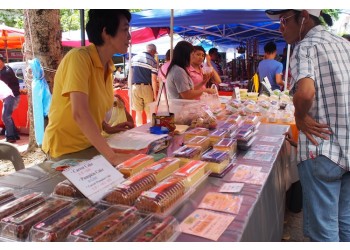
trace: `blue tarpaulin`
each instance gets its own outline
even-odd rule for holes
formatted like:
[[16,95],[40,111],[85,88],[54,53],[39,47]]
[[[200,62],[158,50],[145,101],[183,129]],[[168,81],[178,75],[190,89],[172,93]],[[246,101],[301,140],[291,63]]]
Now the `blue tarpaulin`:
[[35,138],[38,145],[41,146],[42,144],[44,133],[44,119],[48,114],[50,106],[51,100],[51,94],[46,80],[44,76],[44,72],[39,60],[36,58],[28,62],[32,70],[33,79],[32,82],[32,98],[33,108],[34,126]]

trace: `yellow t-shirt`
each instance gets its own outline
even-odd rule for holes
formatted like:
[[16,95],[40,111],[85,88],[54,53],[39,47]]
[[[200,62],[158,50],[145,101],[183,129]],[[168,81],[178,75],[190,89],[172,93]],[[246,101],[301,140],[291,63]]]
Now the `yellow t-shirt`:
[[91,45],[71,50],[63,59],[59,66],[55,76],[52,100],[49,115],[49,123],[46,128],[42,147],[45,153],[49,153],[53,157],[58,157],[62,155],[83,150],[91,146],[91,144],[82,132],[74,120],[72,115],[71,104],[69,96],[70,92],[82,92],[88,95],[89,110],[98,127],[102,130],[102,122],[106,113],[113,105],[113,96],[112,73],[115,69],[112,60],[109,63],[109,69],[110,73],[106,81],[104,79],[104,70],[98,54],[95,45]]

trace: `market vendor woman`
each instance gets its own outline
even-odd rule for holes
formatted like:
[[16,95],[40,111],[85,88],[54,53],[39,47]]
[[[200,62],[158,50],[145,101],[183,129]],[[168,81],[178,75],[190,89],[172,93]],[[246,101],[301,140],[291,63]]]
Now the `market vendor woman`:
[[72,49],[63,59],[58,68],[55,76],[52,100],[49,116],[49,123],[46,129],[42,148],[51,160],[59,160],[69,158],[75,158],[90,159],[96,155],[101,154],[113,165],[119,164],[118,156],[107,143],[105,138],[101,135],[102,129],[102,124],[106,114],[113,105],[113,78],[112,74],[115,69],[112,60],[112,56],[117,53],[123,54],[127,52],[130,40],[129,25],[131,18],[129,10],[89,10],[89,20],[86,26],[86,30],[89,40],[92,44],[86,47]]

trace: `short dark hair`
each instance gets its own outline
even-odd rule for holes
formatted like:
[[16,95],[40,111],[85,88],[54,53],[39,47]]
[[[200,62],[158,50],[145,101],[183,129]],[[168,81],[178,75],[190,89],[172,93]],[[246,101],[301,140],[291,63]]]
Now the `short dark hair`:
[[130,14],[129,10],[123,9],[90,9],[88,14],[89,18],[86,27],[86,31],[90,42],[98,46],[104,44],[104,42],[101,35],[104,27],[106,29],[106,33],[114,37],[118,30],[120,23],[120,19],[123,15],[130,23],[131,18],[131,14]]
[[170,49],[168,49],[165,56],[165,58],[168,62],[170,59]]
[[187,72],[186,68],[190,65],[190,58],[191,54],[193,51],[193,45],[190,43],[186,41],[181,41],[176,44],[176,45],[173,52],[173,57],[170,64],[168,68],[168,70],[166,76],[170,70],[173,66],[174,65],[176,65],[182,68]]
[[268,42],[264,47],[264,52],[268,54],[270,54],[274,53],[277,49],[276,44],[273,42]]
[[211,48],[208,53],[209,53],[209,55],[216,53],[218,53],[218,49],[216,48]]
[[206,52],[205,49],[201,46],[194,46],[194,51],[198,51],[199,50],[203,52],[205,56]]

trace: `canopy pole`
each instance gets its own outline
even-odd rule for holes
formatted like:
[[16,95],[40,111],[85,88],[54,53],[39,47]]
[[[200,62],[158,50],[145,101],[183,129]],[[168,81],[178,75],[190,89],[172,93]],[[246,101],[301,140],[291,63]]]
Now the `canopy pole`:
[[289,67],[290,51],[290,47],[291,47],[289,43],[287,46],[287,51],[286,66],[285,73],[284,86],[284,90],[287,90],[288,76],[289,71]]
[[84,18],[85,20],[84,13],[84,9],[80,9],[80,25],[81,29],[80,27],[81,33],[81,46],[85,46],[85,23]]
[[170,38],[171,36],[170,44],[170,60],[172,60],[173,56],[173,37],[174,21],[174,9],[171,9],[170,27]]

